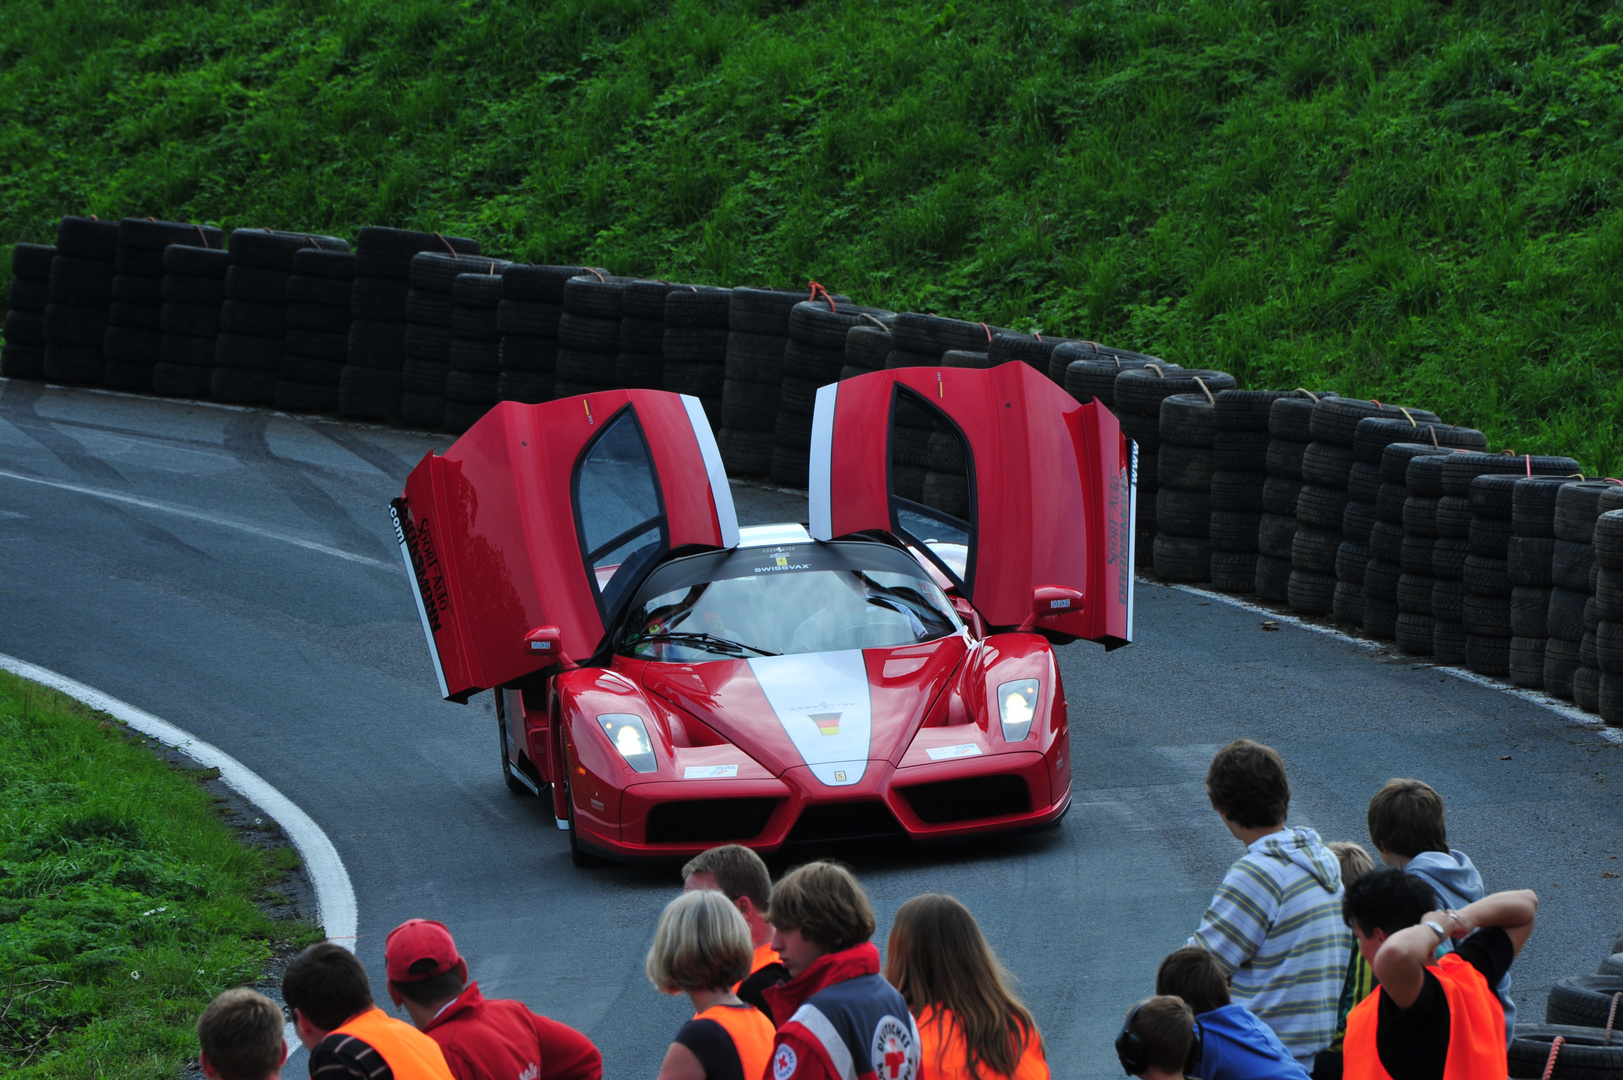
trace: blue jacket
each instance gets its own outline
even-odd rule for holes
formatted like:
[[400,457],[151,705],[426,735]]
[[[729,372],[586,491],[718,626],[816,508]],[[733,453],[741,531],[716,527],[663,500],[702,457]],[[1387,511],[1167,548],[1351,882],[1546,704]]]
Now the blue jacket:
[[1200,1014],[1196,1018],[1202,1033],[1202,1055],[1196,1074],[1203,1080],[1309,1080],[1309,1073],[1295,1060],[1272,1030],[1242,1005],[1233,1004]]
[[[1447,853],[1423,852],[1411,859],[1405,868],[1406,872],[1422,879],[1432,886],[1443,908],[1459,908],[1484,897],[1485,889],[1479,873],[1464,852],[1452,849]],[[1507,1042],[1514,1039],[1516,1007],[1510,995],[1510,976],[1507,972],[1495,989],[1505,1015]],[[1439,956],[1452,949],[1452,942],[1444,942],[1437,951]]]

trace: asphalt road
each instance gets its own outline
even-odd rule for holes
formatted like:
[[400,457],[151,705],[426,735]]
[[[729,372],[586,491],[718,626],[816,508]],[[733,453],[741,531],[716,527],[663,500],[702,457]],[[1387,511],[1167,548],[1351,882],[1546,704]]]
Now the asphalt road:
[[[515,997],[588,1033],[603,1050],[609,1077],[652,1076],[686,1006],[650,988],[641,969],[659,910],[680,886],[671,869],[576,870],[543,802],[509,795],[498,772],[489,694],[466,707],[441,702],[385,510],[413,463],[449,437],[247,410],[0,382],[0,651],[57,670],[176,723],[238,758],[296,801],[330,834],[352,875],[360,906],[358,951],[381,991],[383,935],[407,916],[437,917],[450,924],[486,994]],[[1264,632],[1259,615],[1160,586],[1139,584],[1136,645],[1110,654],[1083,643],[1060,650],[1072,716],[1076,788],[1073,810],[1055,833],[954,849],[865,848],[846,853],[875,898],[882,942],[895,907],[920,891],[950,891],[971,906],[1038,1017],[1056,1077],[1120,1076],[1110,1043],[1126,1007],[1150,991],[1156,962],[1190,933],[1226,866],[1242,851],[1208,807],[1201,783],[1211,753],[1228,739],[1249,735],[1281,749],[1293,780],[1292,822],[1315,826],[1326,839],[1363,839],[1366,800],[1390,776],[1424,777],[1448,799],[1451,841],[1472,855],[1491,888],[1534,887],[1543,899],[1539,927],[1513,974],[1523,1016],[1542,1018],[1544,989],[1558,975],[1591,973],[1623,917],[1623,857],[1623,748],[1531,703],[1297,627]],[[740,483],[734,491],[743,523],[802,519],[803,497]]]

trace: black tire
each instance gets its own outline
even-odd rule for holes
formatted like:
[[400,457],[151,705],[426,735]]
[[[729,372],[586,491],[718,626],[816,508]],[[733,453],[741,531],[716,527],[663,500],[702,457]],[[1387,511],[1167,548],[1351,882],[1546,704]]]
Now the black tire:
[[7,343],[17,345],[42,346],[46,343],[45,322],[43,311],[37,313],[14,310],[6,312],[4,320],[4,336]]
[[1505,559],[1511,533],[1511,522],[1477,517],[1472,522],[1469,532],[1469,541],[1472,553],[1485,557],[1500,560]]
[[1588,592],[1590,573],[1594,566],[1594,549],[1589,543],[1557,539],[1552,552],[1551,569],[1551,580],[1555,586],[1573,591]]
[[1435,621],[1430,615],[1400,612],[1394,622],[1394,639],[1399,649],[1408,655],[1423,656],[1432,655]]
[[152,368],[152,387],[155,394],[168,397],[207,400],[211,396],[213,366],[184,365],[160,362]]
[[1463,604],[1463,622],[1468,632],[1473,635],[1508,639],[1512,634],[1510,615],[1510,598],[1506,596],[1481,596],[1467,592]]
[[416,253],[427,251],[479,255],[480,243],[469,238],[444,236],[434,233],[370,226],[361,229],[357,235],[357,275],[405,281],[408,277],[411,260]]
[[1547,999],[1545,1021],[1549,1024],[1570,1025],[1587,1028],[1606,1028],[1609,1016],[1613,1015],[1613,1000],[1615,995],[1623,992],[1623,978],[1603,975],[1586,975],[1558,979],[1550,989]]
[[1376,521],[1393,523],[1401,527],[1403,505],[1407,497],[1407,489],[1405,485],[1382,482],[1378,490],[1375,505]]
[[1525,586],[1514,586],[1511,595],[1511,625],[1513,636],[1543,639],[1548,636],[1548,614],[1551,589]]
[[1363,582],[1367,595],[1382,601],[1397,605],[1400,584],[1404,576],[1400,566],[1372,557],[1364,569]]
[[1437,535],[1441,537],[1460,538],[1468,538],[1474,517],[1467,499],[1450,496],[1445,496],[1436,500],[1435,518]]
[[221,333],[279,339],[285,335],[287,327],[285,304],[253,303],[237,300],[226,300],[220,309],[219,324]]
[[783,377],[799,379],[821,385],[836,381],[845,363],[843,351],[812,346],[791,339],[785,350],[782,363]]
[[1217,394],[1216,425],[1219,432],[1245,432],[1264,433],[1268,432],[1271,409],[1274,402],[1282,398],[1290,396],[1292,392],[1284,391],[1225,390]]
[[1401,525],[1396,525],[1388,521],[1378,520],[1371,526],[1369,544],[1373,556],[1397,565],[1401,560],[1401,550],[1404,534]]
[[1261,472],[1239,472],[1217,471],[1212,474],[1210,488],[1213,512],[1220,511],[1247,514],[1261,514],[1264,510],[1263,492],[1268,478]]
[[[245,335],[221,334],[216,339],[215,368],[222,369],[259,372],[275,374],[279,372],[283,345],[280,340]],[[240,380],[230,382],[233,387],[247,385]],[[268,398],[263,403],[270,403]]]
[[1372,532],[1376,519],[1376,512],[1373,504],[1356,501],[1349,498],[1340,524],[1341,530],[1348,539],[1361,544],[1367,544]]
[[1580,641],[1584,632],[1584,608],[1589,597],[1584,593],[1557,586],[1550,591],[1550,604],[1547,614],[1547,627],[1550,637],[1572,642]]
[[504,372],[523,372],[555,374],[558,350],[557,340],[504,335],[500,348],[500,362]]
[[491,342],[493,348],[500,341],[501,333],[497,325],[494,310],[488,309],[467,307],[459,305],[454,309],[451,327],[454,337],[464,340]]
[[1332,616],[1336,621],[1356,626],[1361,625],[1364,617],[1365,595],[1361,584],[1344,580],[1338,580],[1332,602]]
[[39,380],[44,378],[45,366],[45,346],[16,344],[8,341],[0,349],[0,376],[18,379]]
[[1255,582],[1257,555],[1253,552],[1223,551],[1214,549],[1211,554],[1211,585],[1217,590],[1228,593],[1249,593],[1255,591]]
[[447,400],[443,393],[433,394],[406,391],[402,394],[401,405],[401,420],[408,427],[429,430],[441,430],[445,428]]
[[[1142,367],[1143,363],[1128,363],[1116,360],[1092,357],[1069,361],[1064,369],[1060,384],[1073,398],[1082,403],[1098,400],[1109,408],[1114,408],[1114,386],[1116,377],[1128,367]],[[1066,354],[1064,345],[1054,350],[1050,360],[1055,364]],[[1167,369],[1176,365],[1162,365]]]
[[398,373],[404,356],[405,339],[407,327],[405,323],[389,323],[356,320],[351,323],[347,361],[349,366]]
[[1411,494],[1405,501],[1403,523],[1406,534],[1423,537],[1433,538],[1437,536],[1436,510],[1438,499]]
[[142,364],[149,366],[160,359],[161,333],[138,330],[117,326],[109,326],[103,334],[103,351],[108,361],[129,364]]
[[450,370],[449,362],[428,360],[408,355],[402,366],[402,388],[405,393],[425,394],[440,397],[446,396],[446,383]]
[[411,287],[407,281],[372,277],[358,277],[351,288],[351,313],[354,320],[394,323],[405,323],[406,319],[406,307]]
[[[724,328],[705,327],[671,326],[667,324],[663,339],[662,350],[667,359],[685,363],[703,363],[724,364],[728,335]],[[824,381],[834,381],[838,374],[836,370],[833,377]]]
[[658,354],[646,354],[626,351],[618,354],[615,363],[615,376],[617,388],[664,389],[665,358]]
[[1265,456],[1265,467],[1269,475],[1300,482],[1303,478],[1303,461],[1308,444],[1271,437]]
[[48,289],[49,303],[98,308],[105,308],[111,301],[112,272],[109,265],[92,261],[67,258],[59,255],[53,261],[53,267]]
[[151,375],[154,363],[132,362],[109,358],[104,365],[103,382],[109,388],[134,393],[152,393]]
[[1336,580],[1333,573],[1316,572],[1297,567],[1293,558],[1293,569],[1289,580],[1288,601],[1292,611],[1305,615],[1330,614],[1333,608]]
[[1350,449],[1325,442],[1315,442],[1309,444],[1304,451],[1302,462],[1302,478],[1309,483],[1345,490],[1354,459]]
[[1472,429],[1433,424],[1416,424],[1400,414],[1395,418],[1370,416],[1360,419],[1355,427],[1353,448],[1360,461],[1380,464],[1385,446],[1395,443],[1430,444],[1434,435],[1438,446],[1453,449],[1486,450],[1487,440],[1483,433]]
[[1470,508],[1475,516],[1508,522],[1513,518],[1513,486],[1525,477],[1512,473],[1486,473],[1473,478],[1470,484],[1467,497]]
[[[1263,515],[1256,513],[1241,513],[1214,510],[1210,513],[1209,534],[1214,552],[1229,554],[1254,554],[1258,551],[1260,523]],[[1233,576],[1239,574],[1239,560],[1231,560]],[[1250,568],[1254,575],[1254,565]]]
[[617,354],[578,350],[560,346],[557,354],[556,371],[560,381],[588,387],[610,386],[614,385]]
[[345,241],[335,237],[267,230],[237,229],[231,233],[228,248],[234,266],[246,266],[291,273],[296,252],[305,248],[316,248],[333,251],[349,251],[349,244]]
[[448,397],[446,401],[444,423],[446,430],[459,434],[466,431],[485,415],[495,402],[471,402],[459,401]]
[[407,295],[405,308],[406,322],[415,325],[446,328],[450,328],[456,304],[448,295],[413,288]]
[[281,378],[276,384],[273,401],[276,409],[292,412],[337,414],[339,410],[339,391],[337,385],[320,385],[303,383]]
[[[1598,697],[1598,711],[1604,722],[1610,727],[1623,727],[1623,676],[1602,671]],[[1603,971],[1602,974],[1614,974],[1623,978],[1623,969],[1616,972]]]
[[1428,443],[1423,444],[1409,443],[1390,443],[1383,451],[1380,465],[1383,483],[1406,484],[1408,463],[1415,458],[1436,456],[1453,452],[1445,448],[1434,447]]
[[567,820],[570,855],[572,864],[577,868],[586,869],[596,868],[606,865],[606,861],[583,846],[578,836],[572,794],[567,783],[564,792],[568,816]]
[[703,398],[720,398],[724,392],[725,378],[723,365],[719,363],[677,363],[667,359],[664,365],[663,388],[668,391]]
[[1509,654],[1509,678],[1515,686],[1530,689],[1543,688],[1543,676],[1546,648],[1545,638],[1517,636],[1511,639]]
[[223,250],[177,245],[171,245],[163,251],[163,268],[166,276],[175,275],[218,283],[223,281],[231,265],[230,254]]
[[1431,573],[1435,576],[1453,581],[1462,581],[1464,564],[1469,555],[1468,542],[1444,537],[1433,540],[1421,537],[1410,537],[1406,535],[1404,542],[1410,546],[1412,560],[1419,562],[1424,562],[1426,549],[1429,545]]
[[1606,621],[1623,622],[1623,571],[1598,568],[1595,575],[1596,579],[1595,599],[1600,617]]
[[1205,538],[1173,535],[1166,532],[1157,532],[1153,541],[1153,565],[1156,573],[1166,580],[1187,583],[1204,583],[1211,579],[1211,542]]
[[400,418],[403,392],[400,371],[355,365],[351,363],[345,365],[341,373],[340,390],[340,412],[346,416],[369,419],[386,420]]
[[88,347],[66,343],[50,342],[43,349],[43,370],[45,381],[69,385],[95,385],[101,383],[105,365],[105,359],[100,346]]
[[283,272],[238,265],[234,265],[228,270],[224,283],[223,291],[226,299],[257,304],[281,305],[287,302],[287,284],[291,275]]
[[1438,663],[1455,666],[1463,666],[1467,661],[1466,645],[1468,636],[1462,624],[1437,618],[1434,625],[1433,638],[1433,654]]
[[1433,454],[1409,459],[1404,480],[1411,496],[1435,500],[1445,495],[1442,482],[1442,469],[1448,455]]
[[688,286],[667,289],[663,305],[663,320],[668,326],[694,328],[728,328],[731,303],[731,290],[725,288]]
[[1471,483],[1477,476],[1488,474],[1548,475],[1563,476],[1578,472],[1580,467],[1576,460],[1564,457],[1532,456],[1512,456],[1479,452],[1464,452],[1449,455],[1441,476],[1445,494],[1469,496]]
[[1296,515],[1305,526],[1339,533],[1349,500],[1345,489],[1322,486],[1309,482],[1302,488],[1297,502]]
[[39,281],[13,276],[9,290],[9,309],[13,311],[40,312],[49,301],[49,281]]
[[274,405],[276,385],[279,377],[276,371],[236,368],[217,365],[212,372],[210,396],[213,400],[235,404],[264,405]]
[[1305,444],[1313,441],[1311,433],[1311,418],[1316,398],[1306,392],[1298,392],[1279,399],[1270,408],[1269,425],[1268,429],[1274,438]]
[[552,399],[555,387],[555,375],[550,372],[540,372],[504,370],[499,377],[498,393],[501,400],[518,402],[526,404],[536,404]]
[[111,264],[115,256],[118,245],[119,227],[118,222],[71,216],[65,216],[58,222],[56,249],[58,255],[97,260]]
[[576,314],[566,311],[560,318],[558,331],[560,348],[578,351],[605,354],[614,354],[620,351],[620,320]]
[[1577,707],[1587,712],[1598,714],[1600,687],[1602,673],[1596,668],[1586,663],[1581,663],[1571,675],[1571,697]]
[[730,332],[727,346],[726,377],[731,380],[776,386],[782,382],[784,354],[789,342],[788,338]]
[[771,432],[743,430],[723,426],[717,437],[724,467],[730,476],[765,476],[770,475],[774,438]]
[[1614,1038],[1611,1046],[1602,1046],[1602,1033],[1590,1027],[1518,1022],[1508,1050],[1509,1076],[1513,1078],[1539,1078],[1544,1076],[1555,1038],[1562,1038],[1562,1044],[1550,1075],[1551,1080],[1620,1080],[1623,1076],[1623,1044]]
[[1506,561],[1488,558],[1475,554],[1467,555],[1463,569],[1462,579],[1469,592],[1480,596],[1509,598],[1513,588],[1506,572]]
[[[793,487],[805,487],[809,470],[809,450],[798,446],[785,445],[781,440],[775,444],[772,454],[771,469],[772,479],[781,484]],[[780,425],[785,414],[780,413]]]
[[1317,529],[1303,525],[1298,530],[1293,540],[1292,551],[1292,562],[1295,569],[1334,579],[1335,559],[1341,540],[1339,532]]
[[1213,445],[1216,433],[1214,404],[1203,394],[1174,394],[1161,400],[1158,415],[1158,430],[1163,443],[1170,443],[1192,448],[1196,447],[1210,449]]
[[[1157,455],[1161,444],[1157,417],[1124,412],[1117,415],[1120,429],[1125,436],[1133,440],[1139,447],[1141,454]],[[1141,478],[1146,470],[1141,468]]]
[[1258,595],[1265,599],[1281,602],[1288,600],[1289,583],[1292,570],[1290,560],[1258,554],[1255,588]]
[[46,283],[49,279],[51,262],[57,253],[55,246],[27,243],[19,243],[13,246],[11,264],[14,278]]
[[1156,519],[1160,531],[1179,537],[1208,539],[1211,511],[1209,494],[1204,492],[1163,489],[1156,494]]
[[221,308],[220,304],[208,305],[171,303],[161,305],[159,323],[161,331],[166,334],[195,337],[214,337],[219,333],[220,327],[219,323]]
[[348,306],[337,307],[290,303],[286,309],[286,324],[289,329],[298,328],[324,333],[347,335],[351,320]]
[[1226,431],[1219,429],[1213,437],[1214,466],[1221,471],[1265,473],[1267,466],[1267,452],[1272,439],[1266,432],[1246,431]]
[[1425,575],[1406,574],[1399,575],[1396,592],[1396,600],[1401,611],[1410,614],[1432,616],[1432,601],[1435,578]]
[[413,322],[407,323],[403,340],[403,356],[441,362],[447,362],[454,337],[450,328]]
[[1263,506],[1264,512],[1294,517],[1296,508],[1303,482],[1270,475],[1265,483],[1263,490]]
[[163,274],[163,254],[161,250],[148,250],[126,247],[121,245],[115,255],[113,266],[116,281],[120,277],[144,280],[153,280],[161,278]]
[[446,356],[453,369],[495,375],[501,370],[500,349],[499,341],[453,338]]
[[1580,666],[1579,646],[1577,642],[1552,637],[1546,640],[1543,676],[1544,690],[1557,696],[1569,699],[1573,696],[1572,683],[1573,674]]
[[[497,309],[498,326],[504,335],[510,334],[543,339],[556,339],[562,312],[562,304],[552,304],[510,299],[503,299]],[[508,278],[504,275],[504,290]]]
[[1293,541],[1299,525],[1294,516],[1265,513],[1259,519],[1257,537],[1258,552],[1262,555],[1289,563]]
[[288,352],[284,346],[279,373],[284,381],[316,387],[338,387],[341,377],[342,361],[314,358]]
[[477,273],[461,273],[454,279],[450,290],[454,303],[459,307],[475,309],[491,313],[484,317],[494,324],[495,315],[503,296],[502,278],[499,274]]
[[1366,569],[1371,557],[1368,548],[1343,540],[1337,548],[1335,573],[1339,582],[1357,584],[1362,588]]
[[1441,422],[1434,414],[1422,409],[1391,405],[1384,405],[1370,401],[1337,397],[1323,398],[1314,406],[1310,423],[1310,432],[1314,441],[1328,442],[1349,449],[1353,447],[1357,425],[1361,419],[1371,416],[1401,420],[1408,419],[1435,424]]
[[[845,338],[851,327],[857,325],[873,325],[868,320],[868,315],[883,321],[896,317],[890,311],[836,302],[832,308],[827,300],[799,302],[791,309],[788,326],[788,337],[802,344],[843,353]],[[928,362],[933,363],[945,349],[930,351]]]
[[1585,481],[1562,485],[1558,490],[1554,520],[1554,532],[1557,538],[1571,542],[1588,544],[1592,541],[1595,524],[1600,512],[1600,496],[1613,485],[1603,481]]
[[1158,488],[1188,491],[1209,492],[1213,473],[1212,450],[1170,442],[1163,442],[1157,464]]
[[1165,369],[1155,364],[1142,368],[1128,368],[1117,376],[1113,395],[1118,411],[1132,412],[1148,416],[1159,416],[1160,401],[1175,394],[1203,394],[1207,389],[1214,394],[1222,390],[1235,388],[1234,377],[1226,373],[1203,369]]
[[1467,622],[1466,665],[1473,673],[1497,677],[1509,676],[1509,638],[1478,635],[1470,632]]
[[892,331],[898,348],[919,353],[933,353],[938,356],[950,350],[985,351],[997,332],[1009,332],[1000,328],[967,321],[913,313],[897,314],[892,324]]
[[1506,551],[1507,573],[1513,585],[1549,588],[1553,583],[1551,569],[1556,541],[1552,538],[1540,537],[1514,536],[1508,542]]
[[493,406],[500,400],[497,387],[499,376],[498,372],[472,372],[458,369],[453,365],[446,376],[445,391],[449,404],[479,405],[486,409]]
[[948,350],[942,354],[939,362],[942,367],[985,369],[990,366],[989,354],[985,352],[966,350]]
[[[478,255],[452,255],[442,251],[423,251],[413,255],[409,264],[408,278],[411,288],[443,295],[451,295],[457,276],[467,274],[498,277],[509,262]],[[617,321],[619,316],[616,304],[616,311],[611,317]]]
[[1382,482],[1379,467],[1362,462],[1355,461],[1348,473],[1347,488],[1350,497],[1353,501],[1365,503],[1373,506],[1377,498]]
[[502,269],[504,299],[561,306],[566,285],[570,279],[589,274],[588,267],[513,263]]
[[633,318],[623,318],[620,325],[619,336],[620,347],[623,351],[659,355],[663,354],[666,326],[664,321]]
[[1362,627],[1367,635],[1382,640],[1391,640],[1395,638],[1397,620],[1401,614],[1395,603],[1369,595],[1366,588],[1362,618]]

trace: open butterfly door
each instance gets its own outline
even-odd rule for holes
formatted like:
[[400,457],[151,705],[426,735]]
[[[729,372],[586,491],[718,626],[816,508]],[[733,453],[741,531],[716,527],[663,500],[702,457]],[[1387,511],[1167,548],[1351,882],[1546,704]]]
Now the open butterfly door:
[[391,511],[443,696],[456,701],[566,661],[584,661],[596,652],[619,607],[663,555],[681,546],[733,547],[739,539],[732,499],[715,440],[697,399],[660,391],[619,389],[531,405],[505,401],[492,409],[441,455],[430,453],[413,469]]
[[993,627],[1025,626],[1118,647],[1132,641],[1136,458],[1134,443],[1122,437],[1116,418],[1097,401],[1082,405],[1026,363],[1011,362],[989,370],[923,367],[883,370],[825,386],[817,393],[810,461],[810,532],[821,540],[878,528],[898,536],[936,565]]

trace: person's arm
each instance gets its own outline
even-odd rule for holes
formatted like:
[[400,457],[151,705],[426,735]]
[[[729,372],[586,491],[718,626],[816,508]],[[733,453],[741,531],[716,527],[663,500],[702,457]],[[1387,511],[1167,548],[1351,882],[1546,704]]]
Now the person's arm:
[[1445,911],[1432,912],[1419,924],[1404,929],[1387,938],[1374,959],[1373,971],[1384,993],[1400,1009],[1408,1009],[1420,995],[1424,982],[1425,967],[1432,961],[1439,940],[1437,934],[1426,922],[1437,923],[1454,939],[1463,938],[1477,929],[1496,926],[1504,930],[1512,943],[1513,955],[1519,953],[1532,930],[1538,903],[1536,896],[1530,889],[1492,894],[1451,914]]
[[549,1018],[532,1013],[532,1022],[537,1034],[543,1070],[539,1080],[602,1080],[602,1057],[600,1051],[586,1036],[570,1026]]
[[706,1073],[703,1065],[690,1049],[680,1043],[673,1042],[669,1047],[656,1080],[705,1080]]
[[780,1030],[775,1041],[773,1056],[769,1061],[762,1080],[840,1080],[839,1075],[825,1063],[825,1057],[820,1048],[790,1031]]
[[1242,860],[1231,867],[1188,943],[1206,949],[1217,961],[1226,976],[1230,976],[1257,953],[1266,939],[1278,909],[1278,901],[1268,879],[1249,864]]

